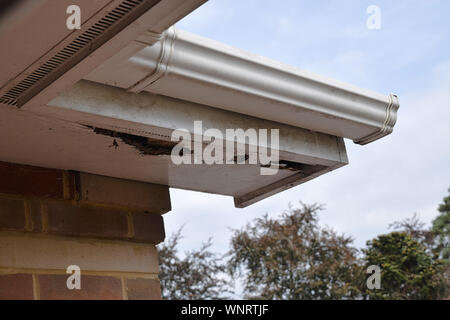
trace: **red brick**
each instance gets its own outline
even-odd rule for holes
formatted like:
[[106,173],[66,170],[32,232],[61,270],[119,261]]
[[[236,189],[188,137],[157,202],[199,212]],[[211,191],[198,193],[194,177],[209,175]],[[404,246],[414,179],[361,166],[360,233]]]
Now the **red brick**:
[[39,275],[40,300],[119,300],[123,299],[121,282],[119,279],[107,276],[93,276],[81,274],[81,289],[68,289],[66,284],[67,278],[71,275]]
[[21,195],[41,197],[48,197],[52,198],[63,199],[64,194],[63,187],[63,177],[62,170],[55,170],[30,166],[0,162],[0,193],[16,194]]
[[37,232],[41,232],[42,230],[42,225],[41,206],[40,201],[34,200],[27,200],[26,202],[29,208],[32,227],[32,231]]
[[31,300],[34,298],[33,291],[33,282],[31,274],[13,274],[9,275],[0,275],[0,300]]
[[22,200],[17,200],[0,198],[0,230],[23,230],[25,226],[24,204]]
[[56,201],[47,201],[48,215],[48,232],[54,234],[62,235],[81,236],[114,239],[128,239],[128,231],[127,212],[113,209],[97,207],[74,205],[70,202]]
[[170,210],[170,194],[167,186],[152,184],[103,176],[84,173],[80,173],[77,177],[77,190],[79,194],[79,201],[90,203],[102,204],[114,207],[123,207],[135,211],[146,211],[154,213],[164,213]]
[[79,200],[79,194],[78,194],[80,186],[79,185],[80,173],[75,171],[67,171],[66,174],[67,174],[68,192],[69,192],[68,197],[70,199]]
[[135,212],[132,213],[134,228],[134,236],[133,240],[141,242],[152,243],[157,244],[165,240],[165,234],[163,218],[161,215],[157,214],[149,213]]
[[127,289],[128,300],[161,300],[161,290],[159,281],[154,279],[126,279]]

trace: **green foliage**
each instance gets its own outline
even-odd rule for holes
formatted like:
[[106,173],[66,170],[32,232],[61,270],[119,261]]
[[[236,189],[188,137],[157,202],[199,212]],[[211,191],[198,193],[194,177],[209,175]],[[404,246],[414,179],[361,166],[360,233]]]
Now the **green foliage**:
[[[162,296],[166,299],[226,299],[231,287],[227,272],[232,276],[243,280],[245,298],[274,299],[436,299],[447,298],[450,293],[450,196],[447,196],[439,207],[440,215],[433,221],[432,228],[428,230],[415,214],[412,218],[391,224],[395,231],[389,234],[381,235],[367,243],[367,248],[362,250],[363,256],[359,258],[359,252],[352,246],[353,240],[349,237],[337,234],[332,229],[320,227],[318,221],[319,206],[302,204],[300,208],[290,208],[277,219],[271,219],[266,215],[253,221],[240,230],[234,230],[227,262],[208,250],[212,241],[207,242],[198,250],[187,252],[183,259],[179,257],[177,246],[181,236],[181,229],[159,247]],[[381,267],[381,289],[367,289],[366,282],[368,276],[365,272],[371,264]]]
[[402,232],[406,232],[413,239],[419,242],[425,247],[427,254],[433,255],[435,253],[436,245],[435,236],[434,232],[426,228],[424,223],[420,221],[416,213],[411,217],[399,222],[395,222],[388,226],[392,228],[397,231]]
[[220,276],[225,276],[226,268],[221,259],[215,254],[208,250],[211,245],[211,239],[204,243],[199,250],[194,250],[186,253],[183,259],[179,257],[178,248],[178,244],[181,238],[181,229],[174,233],[168,240],[158,247],[160,266],[159,276],[161,284],[163,299],[178,300],[196,300],[219,299],[227,299],[226,294],[230,292],[226,280]]
[[248,224],[243,230],[235,230],[231,242],[229,269],[231,274],[235,276],[244,276],[244,290],[247,298],[272,299],[350,299],[360,296],[359,288],[362,281],[362,270],[358,262],[356,249],[351,246],[353,239],[337,234],[332,230],[319,227],[317,214],[320,209],[317,205],[308,206],[303,204],[300,209],[291,209],[283,213],[279,219],[271,219],[266,215],[255,220],[254,224]]
[[441,262],[426,252],[426,248],[406,232],[393,232],[386,235],[381,235],[367,243],[367,249],[362,250],[365,255],[366,267],[373,265],[378,265],[381,269],[381,289],[377,290],[367,290],[366,292],[370,299],[434,299],[441,298],[445,293],[445,279],[442,278],[443,267]]
[[443,203],[439,206],[438,210],[441,214],[433,221],[432,226],[432,231],[436,236],[438,244],[436,249],[439,253],[446,264],[450,265],[450,189],[448,189],[449,195],[443,199]]

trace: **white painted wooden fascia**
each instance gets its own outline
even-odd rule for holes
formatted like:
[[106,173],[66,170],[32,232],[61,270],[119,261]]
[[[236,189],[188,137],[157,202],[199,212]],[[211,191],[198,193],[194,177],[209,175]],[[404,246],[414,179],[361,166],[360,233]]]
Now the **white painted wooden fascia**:
[[[66,127],[71,123],[71,128],[89,132],[92,136],[85,138],[83,151],[76,151],[84,157],[107,157],[108,161],[76,160],[76,157],[67,157],[70,161],[75,160],[76,166],[64,163],[66,168],[86,172],[165,185],[178,188],[234,196],[236,207],[244,207],[280,192],[306,182],[348,164],[348,160],[344,142],[342,138],[266,120],[168,97],[146,93],[134,94],[121,89],[87,81],[80,81],[44,106],[33,110],[36,116],[58,123],[62,121]],[[298,171],[284,170],[280,169],[275,176],[260,176],[260,165],[240,165],[236,164],[222,165],[175,165],[168,155],[143,155],[133,148],[127,149],[119,139],[120,148],[112,149],[110,140],[91,154],[84,148],[92,145],[99,137],[88,128],[98,128],[166,141],[171,141],[171,133],[177,129],[184,129],[195,135],[194,122],[197,120],[202,120],[203,131],[212,128],[219,130],[223,136],[223,147],[227,143],[226,130],[230,128],[279,130],[279,156],[281,160],[321,167],[318,171],[308,174]],[[71,151],[74,147],[62,133],[58,133],[58,139],[68,145],[65,152]],[[42,156],[53,160],[59,158],[51,154]],[[242,148],[251,152],[247,141]],[[265,148],[258,140],[257,148]],[[127,160],[117,161],[125,156]],[[80,139],[72,135],[70,139]],[[35,166],[41,163],[30,163]],[[209,142],[204,142],[205,147]]]

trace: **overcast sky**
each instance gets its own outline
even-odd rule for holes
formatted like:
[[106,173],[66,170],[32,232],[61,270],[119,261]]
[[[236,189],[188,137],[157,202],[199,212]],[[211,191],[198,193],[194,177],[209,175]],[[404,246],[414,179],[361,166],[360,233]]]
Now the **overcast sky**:
[[[351,140],[345,140],[350,164],[345,167],[243,209],[234,209],[233,198],[171,189],[172,211],[164,216],[168,236],[184,224],[182,251],[196,248],[209,237],[213,237],[213,251],[227,252],[231,233],[228,228],[240,228],[253,219],[267,213],[274,217],[287,208],[289,202],[322,203],[327,207],[320,215],[321,223],[355,238],[355,245],[361,247],[376,235],[389,232],[388,227],[390,223],[409,217],[416,211],[423,221],[429,223],[437,214],[437,208],[450,185],[450,0],[388,0],[384,1],[338,0],[270,0],[211,0],[178,23],[177,27],[272,59],[382,93],[399,95],[401,105],[393,134],[366,146],[355,145]],[[381,7],[381,30],[369,30],[365,24],[369,16],[365,11],[372,4]]]

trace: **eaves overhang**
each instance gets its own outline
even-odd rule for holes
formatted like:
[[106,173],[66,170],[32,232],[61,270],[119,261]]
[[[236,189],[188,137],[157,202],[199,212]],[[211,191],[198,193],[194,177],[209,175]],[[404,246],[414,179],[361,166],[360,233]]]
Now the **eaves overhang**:
[[[232,196],[237,207],[246,206],[346,165],[348,161],[343,137],[362,144],[374,141],[392,132],[399,104],[396,95],[383,95],[332,80],[218,43],[174,28],[166,29],[206,0],[156,0],[151,8],[137,12],[133,21],[120,22],[121,27],[98,35],[106,42],[94,44],[96,37],[88,41],[91,51],[68,54],[83,33],[120,5],[129,2],[116,0],[99,0],[90,17],[82,30],[57,35],[50,32],[46,42],[40,43],[39,38],[34,39],[34,52],[24,50],[20,41],[15,41],[11,32],[0,32],[0,40],[9,39],[10,46],[2,52],[2,57],[15,57],[14,63],[7,65],[3,58],[2,70],[7,71],[0,78],[0,161],[78,171],[169,186],[178,188]],[[205,128],[218,130],[224,138],[221,142],[235,141],[226,138],[227,129],[280,130],[279,147],[270,148],[279,152],[278,171],[273,175],[262,175],[261,171],[267,164],[238,163],[239,155],[225,156],[221,164],[175,164],[170,155],[175,142],[170,138],[173,132],[181,128],[195,136],[195,121],[202,121]],[[32,22],[45,12],[47,1],[38,0],[45,5],[33,11],[32,17],[17,22],[17,38],[33,37]],[[241,147],[249,150],[243,158],[252,157],[252,145],[267,150],[267,144],[242,143]],[[49,20],[45,30],[52,30],[53,22]],[[95,4],[86,0],[77,3]],[[144,1],[131,1],[143,5]],[[54,67],[48,69],[49,60]]]
[[177,98],[239,113],[350,139],[359,144],[366,144],[379,139],[391,133],[396,122],[399,100],[395,94],[384,95],[330,79],[225,45],[172,27],[160,35],[148,31],[84,78],[89,80],[123,88],[135,93],[145,91]]
[[[145,182],[177,188],[230,196],[234,198],[235,206],[242,208],[275,194],[311,180],[346,165],[348,161],[343,138],[304,129],[169,97],[142,92],[137,95],[120,88],[82,80],[53,99],[46,105],[32,111],[13,108],[0,108],[0,145],[0,159],[7,162],[78,171],[100,175]],[[205,151],[212,139],[223,147],[222,157],[217,163],[209,164],[204,161],[176,164],[172,157],[173,148],[179,142],[172,139],[174,131],[182,129],[194,138],[197,134],[195,122],[202,121],[201,140]],[[227,132],[231,128],[261,131],[279,130],[278,142],[275,146],[271,136],[265,143],[261,139],[245,141],[228,137]],[[266,175],[260,174],[265,167],[262,162],[252,163],[249,159],[269,148],[271,156],[276,149],[278,168],[274,174]],[[235,151],[229,155],[226,149],[229,142],[236,145]],[[217,133],[210,137],[207,129],[214,129]],[[239,149],[244,152],[240,160]],[[189,149],[195,153],[195,145]]]
[[[74,84],[95,68],[147,30],[151,30],[156,33],[162,32],[205,2],[207,0],[95,0],[16,0],[11,9],[0,19],[0,42],[2,46],[0,53],[0,104],[15,106],[19,108],[31,109],[35,106],[44,105],[60,92]],[[69,16],[66,12],[67,8],[73,5],[79,6],[81,17],[80,29],[69,29],[66,25],[66,20]]]

